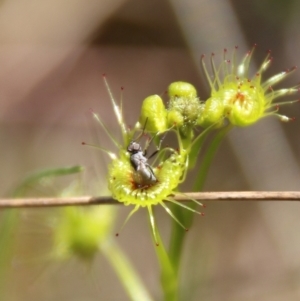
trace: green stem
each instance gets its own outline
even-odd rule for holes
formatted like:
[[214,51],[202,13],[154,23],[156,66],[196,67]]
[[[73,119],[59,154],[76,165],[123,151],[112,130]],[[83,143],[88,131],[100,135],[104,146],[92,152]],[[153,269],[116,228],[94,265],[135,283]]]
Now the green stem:
[[232,125],[228,125],[228,126],[221,129],[215,136],[209,147],[206,152],[201,165],[193,187],[193,191],[202,191],[207,175],[213,159],[220,145],[224,138],[227,134],[233,127]]
[[[151,231],[156,253],[161,271],[161,283],[164,295],[164,301],[178,301],[178,286],[177,277],[169,257],[159,233],[154,221],[154,230],[152,224],[151,227]],[[149,220],[151,224],[151,217],[149,213]],[[152,219],[154,216],[152,212]]]
[[[218,132],[215,136],[208,148],[205,154],[193,187],[193,191],[200,191],[203,189],[204,183],[208,173],[209,168],[215,155],[218,148],[223,139],[232,127],[229,125]],[[172,264],[177,275],[179,270],[183,248],[185,236],[186,232],[174,221],[172,223],[172,233],[171,237],[169,253]],[[177,217],[182,221],[187,228],[190,228],[193,222],[194,213],[190,211],[184,210],[177,206],[173,206],[172,210]],[[196,206],[195,204],[192,204],[191,207]]]
[[101,247],[102,252],[109,262],[115,271],[129,296],[131,301],[153,301],[144,285],[141,280],[141,279],[136,273],[132,266],[126,257],[116,243],[110,240],[109,242],[102,244]]

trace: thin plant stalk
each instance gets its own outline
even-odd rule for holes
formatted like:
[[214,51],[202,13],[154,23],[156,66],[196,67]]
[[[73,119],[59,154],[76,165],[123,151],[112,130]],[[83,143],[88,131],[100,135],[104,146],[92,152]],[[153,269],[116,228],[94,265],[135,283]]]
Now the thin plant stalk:
[[129,297],[133,301],[153,301],[146,288],[142,282],[140,277],[136,273],[131,264],[116,243],[111,239],[109,242],[101,244],[100,248],[101,248],[102,253],[107,259],[119,278]]
[[217,133],[210,145],[204,157],[198,173],[198,175],[195,182],[193,186],[193,191],[202,191],[204,186],[205,181],[210,167],[216,153],[220,145],[224,138],[227,134],[233,127],[232,125],[228,125]]
[[[178,279],[174,270],[174,268],[171,262],[168,254],[159,233],[155,225],[155,237],[153,231],[151,231],[156,253],[158,260],[159,266],[161,270],[160,271],[161,278],[160,278],[164,296],[163,299],[165,301],[178,301],[178,294],[179,296],[178,287]],[[150,215],[149,216],[149,221],[151,225]]]
[[[223,140],[223,139],[230,130],[233,127],[229,125],[218,132],[215,136],[208,148],[205,154],[193,187],[193,191],[201,191],[203,188],[210,166],[219,146]],[[173,221],[172,224],[172,233],[169,252],[170,258],[176,272],[178,274],[179,269],[181,261],[182,254],[184,242],[186,234],[185,230],[180,227],[177,223]],[[193,222],[193,218],[194,216],[193,212],[185,210],[181,210],[178,206],[174,207],[174,213],[184,224],[188,228],[190,228]],[[196,205],[191,204],[191,208]]]

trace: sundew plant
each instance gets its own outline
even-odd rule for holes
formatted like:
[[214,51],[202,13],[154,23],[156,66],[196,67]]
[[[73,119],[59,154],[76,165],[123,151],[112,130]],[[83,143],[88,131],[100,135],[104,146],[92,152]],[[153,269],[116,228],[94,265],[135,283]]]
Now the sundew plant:
[[[201,192],[215,154],[224,138],[229,131],[237,127],[245,128],[272,117],[280,122],[294,121],[293,116],[286,116],[281,111],[282,106],[295,104],[298,100],[299,84],[289,88],[278,88],[277,84],[296,71],[295,67],[265,79],[265,72],[273,62],[269,51],[257,70],[253,70],[252,59],[256,46],[241,59],[238,58],[238,49],[234,48],[230,54],[226,49],[221,56],[212,54],[210,59],[201,56],[201,64],[211,93],[207,99],[201,99],[201,93],[192,84],[181,80],[168,84],[166,96],[150,95],[140,102],[140,114],[136,118],[133,127],[129,127],[124,118],[126,106],[126,96],[123,102],[116,99],[108,84],[107,77],[103,75],[104,85],[114,113],[115,122],[118,126],[118,133],[110,130],[104,121],[104,117],[95,110],[92,114],[100,129],[101,135],[106,135],[110,139],[112,147],[108,149],[105,145],[83,142],[84,145],[91,145],[109,157],[106,177],[107,183],[100,182],[95,178],[86,185],[82,182],[84,168],[80,166],[64,167],[40,171],[25,178],[12,194],[15,197],[31,197],[32,189],[50,188],[51,194],[60,197],[71,197],[88,193],[86,187],[97,187],[93,191],[96,196],[109,195],[120,204],[130,208],[129,214],[124,219],[118,229],[114,227],[117,205],[97,205],[86,208],[73,206],[58,209],[51,213],[49,221],[47,238],[51,240],[52,248],[46,256],[47,260],[62,265],[75,260],[89,269],[97,265],[95,261],[100,254],[105,258],[117,276],[127,295],[126,300],[141,301],[157,300],[157,296],[151,296],[149,289],[118,243],[115,232],[126,231],[127,222],[134,223],[134,213],[141,209],[147,212],[149,227],[149,236],[142,239],[149,239],[157,256],[158,265],[160,269],[161,300],[168,301],[188,300],[184,295],[186,291],[181,282],[182,278],[181,270],[183,253],[188,230],[193,230],[193,217],[202,218],[205,212],[205,206],[195,199],[190,198],[181,185],[187,181],[191,182],[190,171],[197,166],[192,181],[192,191]],[[14,236],[13,231],[19,220],[19,212],[11,210],[3,211],[0,227],[0,245],[5,247],[0,249],[0,275],[4,280],[8,273]],[[162,238],[159,222],[155,215],[155,207],[161,207],[171,224],[170,238]],[[57,182],[61,177],[79,177],[69,185],[61,187]],[[2,280],[0,290],[0,299],[5,300],[6,283]],[[140,252],[139,237],[133,237],[134,247]],[[95,284],[100,290],[105,284],[101,280]],[[185,198],[187,202],[178,201],[178,197]]]
[[[108,155],[111,161],[108,167],[107,184],[112,197],[117,201],[132,208],[123,226],[137,210],[145,208],[148,212],[151,232],[161,272],[161,285],[165,301],[175,301],[180,299],[179,284],[179,270],[186,231],[191,228],[194,214],[203,215],[203,205],[192,198],[188,203],[176,202],[176,195],[185,195],[180,186],[187,178],[189,172],[195,165],[200,153],[202,158],[193,187],[193,191],[201,191],[210,165],[221,142],[228,132],[235,127],[247,127],[261,121],[265,117],[278,119],[283,122],[294,121],[293,117],[283,115],[280,110],[283,105],[289,105],[299,101],[295,95],[299,90],[299,84],[293,87],[276,89],[276,85],[297,69],[295,67],[264,79],[264,73],[271,64],[272,58],[269,51],[257,70],[253,74],[251,62],[255,47],[239,61],[236,48],[229,55],[225,49],[220,64],[215,63],[215,54],[211,55],[209,68],[206,59],[203,55],[200,61],[210,89],[210,97],[204,101],[192,84],[182,81],[173,82],[169,85],[167,99],[163,100],[159,95],[150,95],[141,104],[140,116],[136,118],[135,126],[130,129],[124,120],[123,111],[126,106],[116,101],[108,85],[106,77],[103,77],[122,137],[121,142],[115,138],[116,134],[110,132],[98,114],[93,112],[95,118],[114,144],[114,149],[105,149],[102,145],[96,146]],[[156,206],[162,206],[172,221],[172,231],[168,248],[162,239],[156,221],[153,209]],[[166,145],[164,140],[167,135],[173,137],[175,141],[173,146]],[[204,153],[202,146],[206,144]]]

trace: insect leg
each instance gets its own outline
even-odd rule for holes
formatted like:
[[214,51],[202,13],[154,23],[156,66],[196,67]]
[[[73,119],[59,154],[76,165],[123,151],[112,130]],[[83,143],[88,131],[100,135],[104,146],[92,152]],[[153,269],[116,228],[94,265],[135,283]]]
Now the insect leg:
[[[157,147],[156,151],[155,151],[147,158],[149,159],[155,156],[161,149],[161,147],[162,143],[166,136],[166,133],[160,140],[159,145]],[[155,138],[153,137],[156,137],[159,133],[157,135],[153,136],[150,142]]]

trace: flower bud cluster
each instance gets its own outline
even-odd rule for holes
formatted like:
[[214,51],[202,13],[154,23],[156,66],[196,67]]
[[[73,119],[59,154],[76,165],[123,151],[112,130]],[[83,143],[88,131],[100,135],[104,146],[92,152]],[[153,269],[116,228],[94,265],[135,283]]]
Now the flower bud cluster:
[[294,119],[277,113],[280,105],[289,104],[299,101],[297,100],[282,102],[274,102],[278,98],[299,92],[299,85],[285,89],[274,90],[273,86],[295,71],[296,67],[282,72],[272,77],[265,81],[262,80],[262,76],[265,70],[270,66],[272,59],[269,52],[259,68],[253,77],[249,77],[251,60],[254,49],[253,47],[239,64],[236,63],[236,48],[234,52],[232,61],[226,59],[226,49],[224,52],[224,57],[222,63],[217,68],[214,59],[214,53],[211,57],[211,61],[213,76],[210,75],[206,66],[204,56],[202,56],[202,66],[211,90],[209,98],[205,101],[200,101],[194,86],[189,83],[183,82],[175,82],[171,84],[168,89],[168,93],[169,99],[167,109],[163,104],[162,99],[156,95],[150,96],[145,99],[142,108],[140,122],[144,122],[147,117],[148,123],[147,130],[154,132],[159,131],[165,131],[173,126],[179,130],[182,138],[192,135],[192,129],[197,126],[205,128],[214,125],[217,127],[223,125],[226,119],[234,126],[243,127],[251,125],[264,117],[272,115],[278,117],[282,121],[289,121]]

